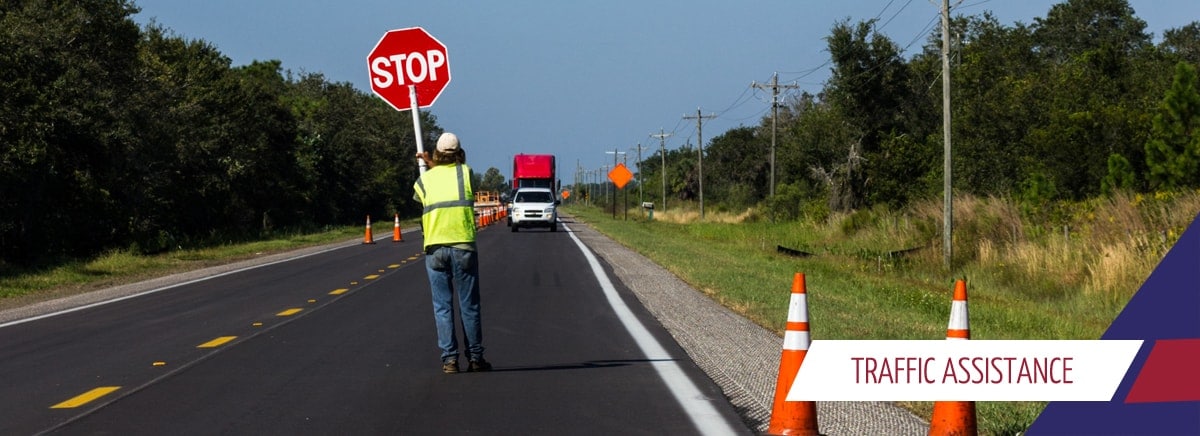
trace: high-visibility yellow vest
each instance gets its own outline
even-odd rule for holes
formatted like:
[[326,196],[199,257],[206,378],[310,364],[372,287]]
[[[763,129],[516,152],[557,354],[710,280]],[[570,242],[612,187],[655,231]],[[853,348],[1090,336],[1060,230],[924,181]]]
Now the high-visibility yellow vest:
[[422,222],[424,235],[424,247],[428,248],[432,245],[450,245],[475,242],[474,197],[471,181],[472,170],[465,164],[436,165],[421,175],[413,186],[423,206]]

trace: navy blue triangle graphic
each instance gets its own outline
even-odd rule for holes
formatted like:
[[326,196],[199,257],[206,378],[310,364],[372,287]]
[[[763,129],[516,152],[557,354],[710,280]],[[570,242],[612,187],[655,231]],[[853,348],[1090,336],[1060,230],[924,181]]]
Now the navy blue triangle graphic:
[[1114,321],[1101,339],[1141,339],[1146,341],[1131,365],[1111,402],[1050,402],[1028,430],[1028,435],[1086,434],[1090,435],[1105,434],[1200,435],[1200,402],[1124,403],[1125,398],[1143,366],[1156,339],[1200,339],[1200,215],[1198,215]]

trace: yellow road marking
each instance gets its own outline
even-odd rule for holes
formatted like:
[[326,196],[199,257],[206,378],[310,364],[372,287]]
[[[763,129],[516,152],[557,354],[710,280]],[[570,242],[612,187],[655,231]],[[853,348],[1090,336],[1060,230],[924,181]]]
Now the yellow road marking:
[[197,348],[214,348],[220,346],[233,340],[237,338],[236,336],[223,336],[214,339],[202,344],[198,345]]
[[315,299],[310,299],[306,301],[311,304],[312,303],[316,303],[317,300]]
[[252,326],[256,327],[260,327],[264,325],[263,324],[262,322],[254,322],[252,325]]
[[368,280],[372,280],[377,278],[380,276],[378,275],[372,274],[374,275],[369,275],[364,278],[364,279]]
[[349,291],[349,289],[345,288],[339,288],[341,289],[336,289],[330,292],[329,291],[329,295],[339,295]]
[[119,389],[119,386],[110,386],[106,387],[99,387],[65,401],[50,407],[53,409],[76,408],[102,397]]
[[392,264],[387,266],[389,267],[387,268],[392,269],[398,268],[401,266],[398,264]]
[[279,316],[288,316],[293,315],[302,311],[304,309],[298,308],[292,308],[281,312],[276,315]]
[[410,257],[406,260],[415,260],[419,257],[415,255]]
[[353,285],[357,285],[358,283],[357,281],[353,281],[349,284]]

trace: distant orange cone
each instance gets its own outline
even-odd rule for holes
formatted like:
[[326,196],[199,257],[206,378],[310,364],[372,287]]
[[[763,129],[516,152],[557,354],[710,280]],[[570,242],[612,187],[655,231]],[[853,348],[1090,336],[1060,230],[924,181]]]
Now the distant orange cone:
[[[930,422],[929,435],[948,436],[977,435],[977,427],[975,403],[971,401],[939,401],[934,404],[933,413]],[[955,286],[950,318],[947,333],[947,340],[970,340],[969,316],[966,285],[964,280],[957,280]]]
[[394,223],[393,242],[403,242],[401,229],[400,222],[398,218],[398,212],[395,216]]
[[370,217],[371,216],[367,215],[364,240],[362,244],[375,244],[374,239],[372,235],[372,227]]
[[812,401],[786,401],[786,397],[796,377],[810,344],[805,279],[804,273],[795,273],[793,281],[786,328],[771,417],[767,433],[771,435],[818,435],[816,403]]

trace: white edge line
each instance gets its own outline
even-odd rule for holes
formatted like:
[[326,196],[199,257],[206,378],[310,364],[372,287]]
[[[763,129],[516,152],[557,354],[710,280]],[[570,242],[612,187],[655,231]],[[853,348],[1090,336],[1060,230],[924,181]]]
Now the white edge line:
[[2,328],[57,316],[134,298],[159,292],[208,280],[238,273],[254,269],[273,265],[354,246],[349,244],[334,247],[306,254],[242,268],[169,285],[132,294],[75,307],[17,320],[4,323],[0,323],[0,328]]
[[726,419],[718,413],[709,400],[699,390],[677,363],[637,318],[624,302],[596,258],[568,226],[562,224],[587,260],[608,301],[615,313],[657,372],[696,427],[703,434],[721,435],[737,433]]

